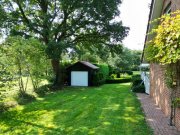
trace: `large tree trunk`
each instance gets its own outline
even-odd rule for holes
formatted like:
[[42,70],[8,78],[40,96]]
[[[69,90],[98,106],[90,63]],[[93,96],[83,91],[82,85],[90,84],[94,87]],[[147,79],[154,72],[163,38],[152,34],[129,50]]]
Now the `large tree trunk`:
[[55,76],[54,83],[53,84],[53,88],[56,89],[62,88],[62,77],[60,68],[60,64],[59,60],[53,59],[51,61],[52,66]]

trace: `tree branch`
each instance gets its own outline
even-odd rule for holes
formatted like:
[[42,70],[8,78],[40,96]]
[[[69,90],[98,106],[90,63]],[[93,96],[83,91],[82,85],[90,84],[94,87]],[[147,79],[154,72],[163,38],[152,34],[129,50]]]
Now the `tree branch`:
[[26,16],[23,9],[22,8],[21,4],[20,4],[19,0],[16,0],[16,2],[18,6],[22,16],[25,22],[29,25],[30,24],[29,20]]
[[35,32],[41,35],[41,32],[33,27],[32,27],[31,23],[25,14],[25,13],[21,5],[19,0],[16,0],[16,3],[18,6],[22,16],[22,18],[24,21],[23,22],[27,24],[29,27],[30,28]]

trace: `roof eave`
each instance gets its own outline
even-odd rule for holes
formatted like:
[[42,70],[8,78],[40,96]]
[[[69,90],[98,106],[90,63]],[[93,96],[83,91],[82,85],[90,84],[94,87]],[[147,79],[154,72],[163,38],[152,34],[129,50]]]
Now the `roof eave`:
[[149,35],[146,35],[150,32],[151,32],[155,25],[156,24],[149,23],[156,19],[160,17],[161,17],[162,11],[164,0],[152,0],[150,10],[148,22],[146,33],[144,44],[143,51],[141,59],[141,62],[143,62],[144,58],[145,45],[147,41],[151,40],[153,37]]

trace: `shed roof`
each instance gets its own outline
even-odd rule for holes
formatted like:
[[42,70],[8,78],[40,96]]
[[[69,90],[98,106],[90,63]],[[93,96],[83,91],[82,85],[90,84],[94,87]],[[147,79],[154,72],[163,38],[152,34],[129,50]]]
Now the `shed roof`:
[[93,69],[97,69],[100,68],[96,66],[89,62],[85,61],[78,61],[81,63]]
[[75,65],[79,63],[90,68],[96,70],[94,69],[98,69],[100,68],[96,66],[89,62],[85,61],[79,61],[69,67],[67,68],[70,68]]

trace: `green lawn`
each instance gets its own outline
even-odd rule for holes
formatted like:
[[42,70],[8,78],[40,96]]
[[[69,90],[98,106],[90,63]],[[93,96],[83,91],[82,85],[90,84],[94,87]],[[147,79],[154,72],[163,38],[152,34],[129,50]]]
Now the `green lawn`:
[[0,134],[17,135],[35,135],[39,134],[52,135],[86,135],[90,134],[99,135],[148,135],[152,134],[151,129],[147,125],[145,121],[144,116],[141,109],[140,104],[135,95],[130,92],[130,84],[112,84],[104,85],[98,88],[66,88],[62,91],[50,94],[43,98],[39,98],[38,101],[35,101],[24,106],[19,106],[5,113],[0,115]]
[[133,75],[138,75],[142,72],[139,71],[133,71]]

